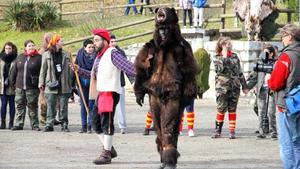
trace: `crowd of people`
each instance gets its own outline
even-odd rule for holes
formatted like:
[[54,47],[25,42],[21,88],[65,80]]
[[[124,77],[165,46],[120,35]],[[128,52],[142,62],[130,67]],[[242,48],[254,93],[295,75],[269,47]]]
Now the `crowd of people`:
[[[116,37],[104,29],[93,29],[93,40],[88,39],[83,42],[83,46],[78,52],[74,64],[71,54],[64,50],[64,42],[62,36],[55,34],[45,34],[42,47],[37,48],[34,41],[28,39],[24,43],[24,52],[18,55],[17,47],[11,42],[5,43],[0,54],[0,72],[1,120],[0,129],[7,128],[6,120],[7,104],[9,104],[9,117],[8,128],[12,130],[23,130],[26,112],[28,112],[31,129],[35,131],[41,131],[38,112],[39,100],[45,100],[41,108],[41,119],[45,124],[44,132],[53,132],[57,113],[62,132],[69,132],[68,101],[76,82],[80,91],[80,103],[81,128],[80,133],[91,133],[93,128],[103,145],[103,149],[98,157],[94,160],[94,164],[109,164],[117,155],[112,142],[115,131],[114,122],[114,117],[117,113],[119,126],[122,134],[126,134],[125,97],[125,74],[129,79],[131,83],[135,82],[134,88],[138,104],[143,106],[145,93],[149,95],[150,109],[147,115],[146,128],[144,134],[148,136],[153,117],[154,125],[157,135],[158,150],[162,159],[162,169],[167,166],[176,167],[178,155],[177,148],[178,135],[182,132],[183,112],[187,109],[188,129],[188,136],[194,136],[193,128],[194,120],[194,101],[197,94],[195,80],[196,75],[199,71],[193,56],[190,45],[180,36],[173,36],[172,31],[178,29],[178,19],[163,18],[167,12],[174,13],[170,8],[163,8],[158,11],[155,39],[148,41],[139,53],[135,65],[127,60],[125,52],[119,48],[116,42]],[[289,23],[281,29],[280,34],[284,47],[280,54],[275,47],[269,44],[265,45],[262,51],[265,56],[259,62],[272,61],[274,70],[270,72],[255,70],[247,79],[243,74],[239,58],[232,50],[231,38],[225,37],[219,38],[216,45],[216,55],[212,57],[216,73],[215,79],[217,110],[215,122],[215,130],[211,138],[216,139],[221,137],[225,114],[228,111],[229,129],[229,139],[236,139],[236,132],[237,106],[240,94],[240,87],[245,94],[256,85],[259,125],[257,138],[264,139],[269,132],[272,138],[276,139],[278,134],[280,149],[280,154],[286,168],[300,168],[300,113],[290,115],[285,103],[285,97],[288,91],[300,83],[299,63],[300,45],[300,28]],[[175,65],[173,54],[167,55],[164,64],[164,53],[158,51],[169,48],[170,53],[175,42],[187,46],[183,50],[181,45],[176,46],[177,52],[191,58]],[[177,90],[182,87],[182,97],[178,97]],[[171,71],[178,71],[185,74],[181,76]],[[163,69],[164,66],[170,66],[170,69]],[[174,41],[170,39],[175,37],[179,38]],[[170,79],[164,80],[163,75]],[[166,86],[161,89],[160,84]],[[168,23],[171,27],[165,27]],[[176,62],[183,58],[177,58]],[[164,142],[169,140],[168,145]],[[163,108],[165,105],[168,109]]]

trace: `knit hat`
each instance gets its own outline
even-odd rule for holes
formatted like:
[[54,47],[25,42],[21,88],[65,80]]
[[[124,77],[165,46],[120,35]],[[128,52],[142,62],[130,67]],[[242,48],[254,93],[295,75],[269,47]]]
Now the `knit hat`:
[[57,43],[61,38],[62,37],[58,35],[54,35],[54,37],[53,35],[50,41],[49,40],[48,48],[50,48],[52,46],[56,45]]
[[107,40],[108,44],[109,43],[111,39],[109,33],[106,29],[100,29],[102,28],[98,29],[93,29],[92,32],[95,36],[96,35],[100,36],[106,40]]

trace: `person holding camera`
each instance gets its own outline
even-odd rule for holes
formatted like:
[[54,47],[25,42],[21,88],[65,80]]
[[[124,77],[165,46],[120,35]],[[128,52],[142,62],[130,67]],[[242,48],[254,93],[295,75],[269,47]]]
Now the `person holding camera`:
[[46,126],[44,130],[45,132],[49,132],[54,131],[53,127],[56,114],[56,109],[57,99],[59,99],[60,107],[59,121],[61,121],[61,131],[69,132],[68,125],[68,100],[71,94],[72,86],[73,72],[69,66],[71,62],[70,54],[62,49],[64,42],[60,35],[53,35],[49,43],[47,51],[43,53],[43,57],[41,69],[39,76],[39,86],[40,90],[45,92],[45,96],[47,99],[47,117]]
[[19,55],[16,60],[16,64],[13,66],[10,77],[10,82],[15,88],[15,101],[17,109],[15,124],[12,130],[23,130],[25,118],[26,110],[27,105],[32,130],[40,131],[39,125],[38,114],[38,99],[39,93],[38,84],[39,74],[41,66],[41,60],[42,60],[41,56],[36,49],[35,43],[31,39],[24,42],[25,52]]
[[274,91],[277,109],[278,110],[277,117],[278,135],[279,141],[280,155],[285,169],[300,169],[300,113],[291,114],[288,110],[285,101],[287,95],[292,88],[300,84],[300,62],[299,58],[300,54],[300,28],[296,26],[291,24],[286,24],[280,31],[281,40],[284,46],[278,59],[275,65],[274,69],[268,82],[268,87],[273,91]]
[[[247,84],[250,90],[256,86],[255,91],[256,89],[256,103],[258,107],[259,134],[256,138],[262,139],[266,138],[266,133],[267,135],[270,131],[271,133],[271,138],[276,139],[277,137],[276,121],[275,98],[273,93],[270,93],[268,88],[267,81],[270,75],[269,73],[268,75],[268,66],[273,67],[277,53],[276,55],[276,49],[270,44],[266,44],[260,56],[260,60],[258,61],[257,65],[254,69],[250,74],[249,78],[247,79],[248,83]],[[269,132],[269,128],[271,129]]]
[[15,96],[15,90],[11,84],[9,82],[9,76],[11,72],[14,62],[17,57],[17,47],[11,42],[6,42],[0,54],[0,87],[1,107],[1,122],[0,129],[5,129],[6,127],[6,123],[7,105],[9,102],[9,113],[10,117],[9,122],[9,127],[7,128],[11,129],[13,126],[14,119],[15,115],[15,100],[14,102]]
[[213,60],[214,65],[216,74],[215,79],[215,84],[217,107],[217,113],[215,125],[215,131],[212,138],[220,138],[223,125],[224,121],[225,112],[228,111],[229,118],[229,130],[230,134],[229,139],[235,139],[236,115],[236,109],[240,94],[240,86],[242,86],[243,93],[247,94],[249,91],[242,69],[240,65],[240,61],[237,55],[232,52],[232,48],[231,39],[228,37],[221,37],[218,41],[216,47],[216,51],[217,53]]

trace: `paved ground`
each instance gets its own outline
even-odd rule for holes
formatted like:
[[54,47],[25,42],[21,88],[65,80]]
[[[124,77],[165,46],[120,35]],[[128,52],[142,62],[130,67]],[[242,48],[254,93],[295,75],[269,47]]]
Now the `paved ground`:
[[[31,131],[28,124],[28,118],[26,118],[26,123],[25,130],[19,131],[0,130],[0,168],[6,169],[17,168],[33,169],[48,168],[52,169],[56,168],[67,169],[71,168],[78,169],[100,168],[109,169],[151,169],[159,167],[159,158],[154,141],[156,136],[153,133],[149,136],[142,136],[142,132],[144,128],[145,117],[148,106],[138,107],[132,94],[127,94],[126,98],[128,131],[125,135],[119,134],[119,130],[117,127],[114,139],[114,145],[118,153],[118,157],[113,160],[112,164],[105,166],[96,166],[92,162],[99,153],[102,146],[95,134],[79,134],[80,124],[79,107],[78,103],[73,103],[69,105],[70,109],[69,120],[70,118],[70,133],[61,133],[59,127],[55,127],[55,132],[49,133]],[[184,135],[179,137],[179,151],[181,154],[178,165],[178,169],[232,169],[236,168],[259,169],[271,169],[282,168],[282,164],[279,157],[278,142],[270,139],[261,140],[257,140],[254,132],[257,127],[257,119],[255,115],[252,111],[252,106],[244,101],[240,101],[238,110],[237,133],[238,138],[235,140],[228,140],[228,121],[225,122],[223,138],[217,139],[211,139],[210,137],[213,131],[215,114],[215,103],[213,99],[196,100],[195,132],[196,136],[191,138],[186,135],[186,126],[185,124]]]

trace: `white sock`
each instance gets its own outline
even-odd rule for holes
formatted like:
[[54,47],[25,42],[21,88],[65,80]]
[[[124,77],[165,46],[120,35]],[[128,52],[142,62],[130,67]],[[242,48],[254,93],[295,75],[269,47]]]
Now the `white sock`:
[[104,144],[103,142],[104,148],[105,150],[109,150],[110,151],[111,150],[113,137],[110,135],[104,135]]
[[98,137],[102,144],[104,145],[104,134],[97,134]]

